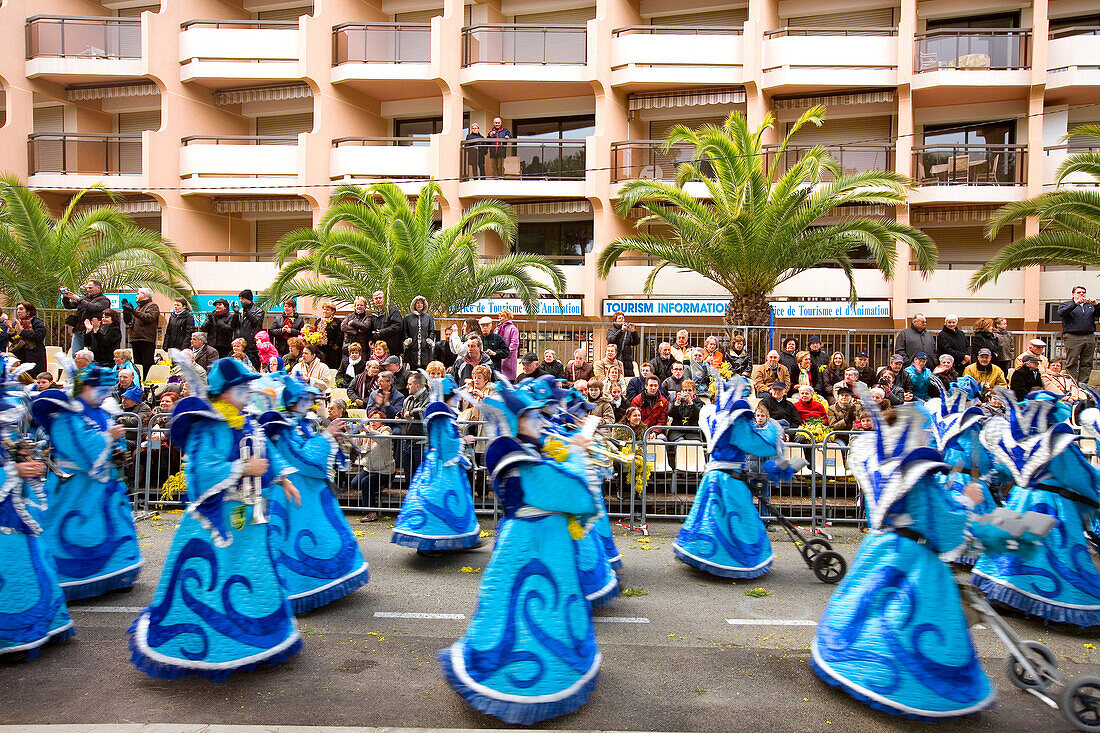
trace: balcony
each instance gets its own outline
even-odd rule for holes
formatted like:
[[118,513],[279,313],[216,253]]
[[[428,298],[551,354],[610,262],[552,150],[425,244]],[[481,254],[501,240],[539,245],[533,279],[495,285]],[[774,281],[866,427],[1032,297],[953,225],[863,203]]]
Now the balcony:
[[272,136],[264,137],[239,135],[207,136],[184,137],[180,151],[180,168],[181,184],[185,194],[215,194],[219,195],[269,193],[274,189],[279,193],[290,193],[287,189],[297,186],[304,163],[299,157],[298,136]]
[[[895,164],[893,145],[854,145],[828,145],[822,146],[839,164],[843,174],[848,175],[873,171],[893,171]],[[790,145],[785,149],[780,162],[780,171],[787,171],[816,146],[809,145]],[[775,147],[768,146],[767,159],[769,166],[775,157]],[[834,181],[836,177],[826,171],[822,176],[822,182]]]
[[[484,140],[463,141],[462,146],[462,181],[460,185],[460,196],[507,198],[540,196],[571,198],[583,198],[585,186],[586,141],[532,138],[515,138],[498,144],[494,141]],[[503,152],[503,157],[492,157],[494,152]]]
[[913,90],[929,90],[936,87],[970,87],[967,92],[969,102],[996,101],[1012,97],[1030,84],[1030,29],[943,29],[916,35]]
[[39,78],[63,84],[96,83],[142,76],[146,72],[143,57],[141,20],[134,18],[36,15],[26,20],[26,58],[25,73],[28,78]]
[[1100,91],[1100,26],[1078,26],[1058,30],[1051,33],[1047,53],[1047,75],[1046,86],[1048,98],[1053,98],[1060,102],[1093,102]]
[[917,204],[945,202],[950,203],[1001,203],[1026,198],[1027,145],[937,145],[915,147],[913,154],[913,175],[918,187],[910,194],[910,203]]
[[777,29],[764,34],[763,66],[764,79],[763,86],[771,90],[792,93],[828,88],[892,87],[897,84],[897,29],[893,27],[873,28],[800,28]]
[[191,20],[182,24],[179,39],[180,81],[201,83],[212,88],[239,86],[244,82],[297,80],[303,77],[300,60],[301,46],[298,21]]
[[[1057,188],[1057,172],[1059,168],[1069,155],[1082,152],[1100,152],[1100,146],[1086,146],[1070,144],[1065,145],[1052,146],[1044,148],[1043,171],[1043,188]],[[1080,172],[1072,174],[1062,181],[1061,188],[1096,188],[1100,183],[1095,177]]]
[[144,183],[142,164],[143,148],[141,135],[57,133],[36,133],[28,136],[28,185],[34,189],[83,188],[103,181],[111,189],[142,188]]
[[400,137],[347,137],[333,140],[330,164],[330,179],[339,181],[366,184],[393,178],[402,189],[412,193],[418,191],[424,181],[432,175],[433,161],[438,159],[437,136],[428,138]]
[[587,34],[585,25],[564,25],[556,26],[513,24],[490,24],[463,28],[463,56],[460,80],[463,85],[472,85],[500,101],[574,95],[591,93],[587,63]]
[[[376,99],[385,100],[416,98],[438,93],[438,88],[431,80],[433,76],[431,61],[431,23],[343,23],[333,28],[333,66],[330,81],[349,85]],[[405,82],[398,85],[394,81]]]
[[613,30],[611,50],[612,85],[629,91],[642,90],[656,86],[681,85],[689,78],[693,84],[741,84],[744,80],[743,27],[645,26],[631,26]]

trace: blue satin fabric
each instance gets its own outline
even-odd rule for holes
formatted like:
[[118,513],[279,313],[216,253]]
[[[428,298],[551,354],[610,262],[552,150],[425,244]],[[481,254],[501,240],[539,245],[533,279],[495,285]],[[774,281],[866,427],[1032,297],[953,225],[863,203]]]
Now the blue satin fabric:
[[887,527],[904,514],[912,521],[905,525],[927,539],[924,543],[886,531],[868,533],[848,573],[837,587],[820,620],[811,648],[814,671],[821,677],[856,698],[892,714],[921,719],[940,719],[971,714],[992,707],[996,694],[974,650],[957,587],[949,569],[937,555],[962,543],[967,515],[933,476],[925,476],[892,508]]
[[410,485],[395,523],[391,541],[396,544],[424,551],[459,550],[477,546],[480,542],[480,529],[474,509],[472,493],[467,473],[468,463],[461,455],[461,442],[453,413],[448,411],[433,411],[427,422],[428,449]]
[[115,446],[101,426],[108,418],[103,410],[74,401],[75,410],[60,410],[53,414],[46,428],[57,459],[72,476],[64,481],[51,472],[47,480],[48,509],[45,514],[43,537],[53,558],[66,600],[73,600],[97,596],[109,591],[131,587],[143,564],[127,490],[110,459]]
[[[184,516],[173,541],[153,600],[131,627],[131,662],[150,676],[173,679],[196,673],[220,682],[234,672],[251,669],[261,663],[275,663],[297,654],[302,644],[287,596],[273,566],[270,525],[251,523],[254,509],[224,495],[234,489],[240,480],[232,472],[240,455],[239,440],[253,429],[249,419],[243,431],[231,429],[223,420],[198,419],[190,430],[185,446],[187,491],[192,501],[215,490],[223,493],[221,500],[211,503],[229,531],[229,544],[214,539],[210,523],[189,510]],[[270,468],[262,480],[264,497],[283,490],[274,483],[291,470],[269,442],[265,449]]]
[[[570,535],[567,514],[592,516],[598,509],[597,499],[587,485],[585,466],[573,456],[564,465],[539,456],[513,442],[513,454],[522,454],[523,460],[510,475],[495,480],[500,494],[522,499],[522,503],[504,502],[510,509],[499,526],[494,553],[483,574],[476,612],[464,636],[438,655],[445,678],[475,709],[513,724],[527,725],[574,711],[586,701],[597,680],[601,660],[589,605],[580,584],[574,539]],[[549,513],[533,516],[515,515],[522,506]]]
[[28,658],[34,658],[42,645],[49,641],[71,638],[75,633],[53,562],[46,547],[33,528],[17,518],[27,508],[23,501],[30,498],[31,488],[15,471],[15,464],[4,456],[0,471],[3,486],[0,490],[0,515],[13,521],[0,521],[0,600],[0,657],[6,654],[25,653]]
[[295,424],[273,431],[272,442],[284,462],[296,470],[291,480],[301,495],[301,507],[287,500],[281,489],[274,492],[269,507],[272,550],[277,574],[288,595],[295,614],[307,612],[345,596],[368,583],[369,569],[350,527],[331,488],[331,481],[339,451],[335,440],[326,433],[316,433],[304,417]]
[[[673,552],[682,562],[720,577],[750,579],[769,573],[774,557],[770,541],[751,492],[743,481],[723,471],[714,469],[705,471],[688,515],[673,545]],[[762,457],[774,457],[778,426],[770,422],[763,427],[755,426],[752,412],[746,411],[716,443],[711,459],[738,463],[746,461],[747,453]]]

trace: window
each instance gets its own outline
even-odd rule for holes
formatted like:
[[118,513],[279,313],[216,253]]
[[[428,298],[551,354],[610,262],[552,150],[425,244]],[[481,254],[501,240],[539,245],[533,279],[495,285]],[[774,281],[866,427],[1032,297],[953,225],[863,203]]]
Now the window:
[[[403,142],[402,145],[428,145],[428,137],[433,134],[438,134],[442,133],[443,121],[442,117],[425,117],[421,118],[394,119],[394,136],[400,138],[423,138],[414,142]],[[463,116],[463,127],[468,129],[470,113],[466,111]]]
[[594,134],[595,122],[595,115],[580,115],[576,116],[553,118],[542,118],[519,120],[515,120],[513,134],[517,137],[527,137],[572,140],[579,140]]
[[515,251],[524,254],[539,254],[554,259],[582,260],[583,255],[592,251],[593,243],[593,221],[552,221],[550,222],[519,222]]
[[957,18],[931,19],[927,21],[927,30],[950,29],[959,29],[1018,28],[1020,24],[1020,13],[1008,13]]
[[925,146],[954,145],[1014,145],[1016,140],[1016,122],[1011,120],[985,123],[962,123],[945,125],[925,126],[924,131],[924,142]]

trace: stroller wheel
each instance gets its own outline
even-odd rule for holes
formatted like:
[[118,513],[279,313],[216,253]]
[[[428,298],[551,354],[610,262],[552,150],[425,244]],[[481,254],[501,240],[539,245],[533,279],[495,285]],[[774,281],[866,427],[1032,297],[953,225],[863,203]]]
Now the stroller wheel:
[[806,540],[802,549],[802,553],[807,562],[811,563],[816,556],[826,551],[832,551],[833,547],[827,540],[817,537]]
[[1100,677],[1091,676],[1079,677],[1071,684],[1066,686],[1062,699],[1061,709],[1066,719],[1079,730],[1086,731],[1090,733],[1100,733]]
[[834,584],[840,581],[845,575],[847,571],[847,562],[842,555],[834,551],[829,550],[818,553],[812,560],[811,568],[816,577],[823,583]]
[[1009,679],[1014,685],[1023,690],[1044,690],[1061,677],[1057,670],[1058,660],[1054,653],[1046,646],[1038,641],[1026,640],[1021,642],[1020,646],[1027,656],[1028,660],[1039,675],[1037,679],[1025,670],[1018,657],[1010,656],[1005,662],[1006,673]]

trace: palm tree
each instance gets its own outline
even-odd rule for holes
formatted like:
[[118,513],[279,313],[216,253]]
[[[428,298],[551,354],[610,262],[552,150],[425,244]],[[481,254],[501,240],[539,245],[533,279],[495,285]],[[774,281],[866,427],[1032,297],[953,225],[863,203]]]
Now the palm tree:
[[0,175],[0,295],[9,303],[27,301],[41,308],[57,307],[59,287],[80,285],[90,278],[102,280],[104,291],[126,291],[145,286],[170,297],[191,297],[192,290],[180,252],[157,232],[136,226],[130,217],[111,205],[79,205],[88,192],[110,193],[98,185],[80,191],[71,199],[60,218],[54,217],[40,196],[23,185],[14,175]]
[[[1068,189],[1058,188],[1030,199],[1005,205],[994,214],[987,226],[986,236],[992,240],[1004,226],[1028,217],[1037,217],[1041,228],[1037,234],[1020,239],[1008,245],[974,274],[968,284],[971,292],[990,282],[994,282],[1005,272],[1037,265],[1064,265],[1100,268],[1100,193],[1095,189]],[[1070,174],[1085,173],[1100,182],[1100,151],[1092,150],[1069,155],[1056,172],[1059,186]],[[1100,136],[1100,124],[1089,124],[1074,129],[1064,139],[1079,135]]]
[[[923,232],[889,219],[854,218],[820,226],[816,223],[843,205],[896,205],[905,202],[909,180],[895,172],[879,171],[844,174],[839,163],[820,146],[812,147],[784,172],[782,162],[793,135],[806,124],[822,125],[826,109],[817,105],[799,118],[775,153],[766,153],[761,138],[773,122],[770,116],[753,132],[742,114],[733,112],[721,127],[708,124],[693,130],[679,124],[669,133],[664,149],[686,143],[694,148],[691,161],[680,165],[675,182],[640,179],[623,184],[616,210],[623,219],[637,206],[647,212],[635,225],[640,231],[646,224],[659,224],[668,230],[668,237],[642,232],[615,240],[601,253],[597,265],[599,275],[606,278],[615,262],[626,253],[639,252],[659,260],[644,284],[646,293],[651,293],[659,273],[668,266],[696,272],[721,286],[730,296],[725,317],[727,324],[764,325],[770,321],[769,295],[785,280],[829,262],[839,264],[849,280],[851,300],[857,297],[850,252],[864,246],[886,279],[894,277],[897,240],[912,248],[916,265],[925,275],[935,269],[936,245]],[[684,187],[693,181],[704,185],[711,200],[699,200]]]
[[367,188],[342,184],[333,191],[329,207],[316,229],[295,230],[280,240],[275,259],[281,268],[265,297],[269,303],[292,297],[330,298],[341,303],[352,303],[355,298],[382,289],[389,302],[408,305],[417,294],[426,297],[430,313],[440,318],[456,312],[472,303],[504,291],[514,291],[529,313],[537,312],[539,293],[546,292],[558,297],[566,285],[561,269],[539,255],[513,254],[484,263],[478,259],[478,234],[493,233],[510,245],[516,235],[516,217],[510,207],[500,201],[482,200],[465,209],[456,223],[440,230],[433,222],[439,188],[433,180],[423,187],[414,202],[393,183],[380,183]]

